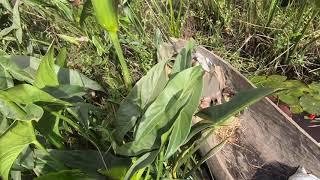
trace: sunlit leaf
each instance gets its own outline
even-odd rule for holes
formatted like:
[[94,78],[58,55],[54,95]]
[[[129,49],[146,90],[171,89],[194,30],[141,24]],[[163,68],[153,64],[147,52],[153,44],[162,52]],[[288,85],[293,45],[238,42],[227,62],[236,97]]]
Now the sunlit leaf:
[[7,101],[11,101],[20,104],[31,104],[37,102],[43,102],[54,103],[64,105],[71,105],[70,103],[60,100],[41,90],[31,85],[27,84],[21,84],[2,91],[0,91],[0,99]]
[[146,76],[142,77],[136,84],[133,88],[130,93],[121,103],[118,111],[117,112],[117,119],[114,123],[114,127],[116,128],[115,135],[116,139],[120,142],[123,138],[126,133],[133,127],[143,111],[145,111],[146,107],[155,100],[161,91],[162,91],[166,84],[168,79],[165,70],[166,62],[161,62],[156,65],[148,72]]
[[64,48],[60,49],[59,53],[56,60],[56,64],[61,67],[66,67],[67,63],[67,51],[66,47],[62,47]]
[[277,89],[265,88],[255,88],[257,89],[252,89],[244,91],[239,93],[228,102],[221,104],[222,105],[213,106],[204,109],[197,113],[196,115],[206,120],[212,121],[216,127],[217,126],[223,125],[224,121],[227,120],[234,115],[239,112],[268,95],[273,94],[276,90]]
[[198,76],[198,78],[193,81],[192,84],[193,84],[189,89],[192,93],[190,98],[189,100],[184,107],[180,110],[178,115],[174,123],[172,133],[171,132],[169,143],[165,154],[165,158],[167,159],[175,153],[178,149],[185,141],[187,138],[191,128],[192,122],[192,118],[195,112],[198,108],[198,107],[202,93],[203,82],[203,78],[202,76]]
[[41,62],[37,70],[36,76],[33,85],[39,88],[43,88],[47,86],[55,86],[59,85],[58,78],[57,80],[57,75],[54,68],[55,64],[54,59],[54,49],[55,48],[51,47],[46,55],[43,57]]
[[157,149],[156,151],[154,151],[147,153],[143,155],[138,159],[137,159],[127,172],[124,178],[122,179],[126,180],[130,180],[131,178],[138,170],[148,166],[149,165],[154,161],[159,152]]
[[173,79],[169,81],[166,87],[152,104],[148,108],[142,117],[136,133],[136,140],[144,139],[142,137],[150,133],[156,133],[162,128],[167,125],[178,112],[180,108],[184,106],[188,100],[189,96],[193,93],[188,90],[198,81],[200,75],[202,78],[203,72],[200,66],[196,66],[198,67],[193,67],[185,70],[176,75]]
[[12,165],[21,152],[30,144],[35,142],[36,138],[34,130],[32,125],[31,122],[16,121],[11,125],[9,129],[0,136],[0,174],[4,180],[8,180],[9,172]]

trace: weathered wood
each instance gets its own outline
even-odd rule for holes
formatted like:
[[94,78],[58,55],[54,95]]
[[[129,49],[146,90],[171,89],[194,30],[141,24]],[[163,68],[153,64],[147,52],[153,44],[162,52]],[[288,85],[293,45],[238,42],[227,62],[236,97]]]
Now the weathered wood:
[[[218,154],[206,162],[216,179],[220,180],[256,179],[285,179],[293,173],[299,165],[303,165],[307,170],[312,172],[316,176],[320,177],[320,145],[313,139],[289,117],[284,113],[271,101],[267,98],[247,108],[240,117],[240,123],[235,132],[237,142],[232,144],[228,143]],[[197,52],[210,59],[216,65],[223,67],[226,77],[231,84],[228,84],[237,92],[254,87],[249,81],[228,63],[211,52],[202,47],[198,47]],[[208,139],[206,144],[202,147],[201,152],[206,153],[217,144],[217,137],[213,136]]]
[[[319,177],[320,177],[320,145],[297,124],[272,102],[267,98],[264,99],[249,107],[240,115],[233,137],[236,141],[225,145],[223,149],[213,157],[206,162],[211,172],[215,179],[220,180],[257,179],[258,180],[285,180],[295,172],[299,166],[303,166],[310,172]],[[227,86],[236,92],[239,92],[254,87],[253,84],[227,62],[213,53],[201,46],[196,49],[195,54],[199,54],[210,60],[213,64],[222,68],[227,82]],[[208,138],[206,142],[200,150],[202,155],[206,153],[222,140],[218,135],[214,135]],[[186,40],[172,39],[174,43],[175,49],[179,52],[186,44]],[[194,123],[198,122],[200,118],[193,118]],[[166,49],[172,49],[168,43]],[[214,88],[209,91],[217,91]]]

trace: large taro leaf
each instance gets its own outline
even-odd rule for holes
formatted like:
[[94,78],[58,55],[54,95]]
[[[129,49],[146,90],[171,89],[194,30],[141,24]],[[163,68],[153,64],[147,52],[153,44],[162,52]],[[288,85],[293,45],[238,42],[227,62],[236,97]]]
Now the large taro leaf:
[[9,177],[8,177],[10,169],[16,159],[23,150],[28,147],[29,144],[34,143],[36,142],[36,138],[34,130],[31,121],[27,122],[21,121],[15,121],[0,137],[0,173],[1,177],[5,180],[8,180]]
[[[9,81],[13,79],[16,79],[20,81],[25,81],[29,83],[32,83],[33,81],[33,77],[27,72],[22,69],[9,58],[8,57],[0,56],[0,70],[2,71],[0,77],[2,78],[6,77],[8,79],[1,79],[0,83],[1,82],[5,82],[3,80]],[[7,82],[5,83],[13,85],[13,82]]]
[[136,141],[143,140],[143,137],[149,134],[157,134],[163,128],[167,126],[181,109],[181,108],[185,106],[193,92],[190,92],[190,88],[197,84],[199,77],[202,77],[203,73],[201,66],[197,66],[195,67],[189,68],[177,74],[173,79],[169,81],[166,87],[152,104],[148,108],[142,117],[139,125],[136,132]]
[[20,104],[31,104],[37,102],[43,102],[59,104],[64,105],[71,105],[70,103],[60,100],[41,90],[34,86],[27,84],[21,84],[5,90],[0,91],[0,98],[1,100],[10,101]]
[[[96,82],[87,78],[87,77],[76,70],[69,69],[61,67],[54,65],[54,69],[57,75],[57,78],[60,85],[70,85],[83,87],[89,89],[100,91],[104,91],[102,87]],[[2,56],[0,59],[8,59],[10,63],[15,65],[16,66],[21,70],[31,77],[31,82],[27,81],[27,82],[32,83],[34,80],[36,76],[37,70],[41,61],[38,59],[34,57],[22,56]],[[15,78],[14,74],[12,76]]]
[[51,47],[46,55],[43,57],[41,62],[37,70],[35,80],[33,83],[33,85],[39,88],[43,88],[47,86],[58,86],[59,84],[56,73],[54,67],[55,66],[54,61],[54,49],[55,48]]
[[52,87],[46,87],[42,89],[44,91],[48,93],[54,97],[60,99],[68,99],[74,97],[81,97],[87,94],[87,90],[84,88],[80,86],[70,85],[58,85],[60,86]]
[[186,104],[180,111],[174,122],[172,133],[171,132],[169,143],[165,154],[165,158],[167,159],[175,153],[178,149],[184,143],[187,138],[190,131],[192,122],[192,118],[195,112],[198,108],[198,107],[202,93],[203,82],[203,78],[202,76],[198,76],[192,83],[192,85],[189,89],[192,93],[189,100]]
[[268,95],[275,92],[277,90],[270,88],[254,88],[256,89],[252,89],[244,91],[239,93],[228,102],[223,104],[206,108],[197,113],[196,116],[198,116],[206,120],[212,121],[213,125],[218,126],[216,127],[223,125],[225,121],[237,113],[241,111],[246,107],[251,105],[256,102]]
[[43,114],[43,110],[41,107],[34,104],[20,105],[17,104],[13,102],[8,101],[4,101],[0,99],[0,112],[5,118],[14,119],[12,120],[29,121],[33,120],[37,121],[41,118]]
[[95,178],[90,176],[87,174],[79,170],[61,170],[63,171],[56,172],[52,172],[47,174],[43,176],[41,176],[37,178],[34,179],[37,180],[95,180]]
[[168,79],[165,71],[165,67],[167,63],[163,61],[154,66],[147,74],[147,75],[141,78],[136,84],[133,88],[128,96],[123,100],[117,113],[117,120],[114,122],[115,130],[116,128],[115,135],[117,141],[121,142],[124,136],[135,124],[137,120],[140,116],[145,110],[148,105],[153,102],[163,89],[167,83]]

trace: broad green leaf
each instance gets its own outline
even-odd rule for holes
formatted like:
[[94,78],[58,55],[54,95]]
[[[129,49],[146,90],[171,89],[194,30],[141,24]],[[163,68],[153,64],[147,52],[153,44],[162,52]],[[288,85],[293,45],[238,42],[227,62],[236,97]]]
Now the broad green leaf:
[[55,64],[54,63],[54,49],[55,48],[51,47],[46,55],[43,57],[41,62],[37,70],[36,76],[33,85],[39,88],[43,88],[47,86],[58,86],[59,84],[57,77],[57,75],[54,68]]
[[32,125],[31,122],[15,121],[6,132],[2,133],[0,137],[0,173],[1,177],[5,180],[9,180],[9,172],[11,167],[16,159],[23,150],[28,147],[29,144],[36,142],[36,138],[34,130]]
[[63,144],[64,140],[62,136],[59,131],[59,118],[47,112],[43,114],[43,116],[38,122],[34,124],[36,129],[40,132],[40,134],[44,136],[49,142],[59,149],[63,148],[64,146]]
[[260,84],[264,87],[277,88],[283,88],[283,82],[288,78],[285,76],[276,75],[272,75],[266,78],[268,79]]
[[56,64],[61,67],[66,67],[67,63],[67,51],[66,47],[62,47],[64,48],[60,49],[59,53],[56,60]]
[[320,98],[316,98],[309,95],[305,95],[300,98],[300,105],[302,106],[303,110],[311,114],[320,114]]
[[7,70],[5,70],[0,64],[0,90],[6,89],[14,86],[12,77],[11,76]]
[[176,58],[175,62],[173,66],[172,73],[173,75],[186,69],[191,67],[192,65],[192,52],[194,45],[195,44],[191,41],[189,41],[186,46],[186,47],[182,49]]
[[79,170],[61,170],[63,171],[49,173],[43,176],[41,176],[37,178],[34,179],[36,180],[95,180],[95,178],[90,176],[83,172]]
[[96,18],[98,22],[103,28],[109,32],[116,32],[119,30],[118,19],[118,14],[117,9],[118,11],[118,6],[119,2],[118,1],[108,0],[91,0]]
[[115,130],[115,136],[117,141],[121,142],[125,134],[131,129],[132,129],[142,112],[144,112],[147,107],[153,102],[164,88],[167,83],[168,78],[165,71],[165,67],[167,63],[163,61],[154,66],[147,74],[147,75],[143,77],[138,81],[129,94],[121,103],[118,111],[117,112],[117,119],[114,123]]
[[0,99],[0,111],[2,115],[6,118],[13,119],[13,120],[28,121],[34,120],[37,121],[41,118],[43,114],[43,110],[41,107],[34,104],[20,105],[17,104],[13,102],[8,101],[4,101]]
[[89,104],[81,103],[74,107],[69,108],[68,111],[76,120],[86,129],[84,130],[89,130],[90,121],[89,120],[89,109],[90,105]]
[[[94,90],[100,91],[104,91],[104,89],[96,82],[92,80],[91,80],[84,75],[75,70],[60,67],[56,65],[55,64],[54,68],[57,75],[58,81],[60,85],[69,85],[78,86]],[[19,69],[23,71],[29,76],[31,76],[31,82],[27,82],[32,83],[34,78],[35,78],[37,70],[41,61],[38,59],[33,57],[23,56],[5,56],[5,58],[9,59],[9,60],[14,62]],[[15,77],[14,74],[13,77]]]
[[192,88],[203,74],[203,70],[200,66],[196,66],[185,70],[177,74],[173,79],[169,81],[166,87],[152,104],[148,108],[142,117],[139,125],[136,132],[136,141],[143,140],[143,137],[149,134],[158,134],[161,129],[169,125],[169,124],[179,111],[188,102],[190,97],[194,92],[190,92],[190,88]]
[[60,100],[41,90],[31,85],[27,84],[22,84],[18,85],[0,92],[0,99],[7,101],[11,101],[20,104],[31,104],[37,102],[43,102],[54,103],[64,105],[71,105],[70,103]]
[[[4,71],[0,73],[2,74],[6,72],[8,72],[11,76],[10,75],[11,79],[12,82],[12,78],[21,81],[25,81],[29,83],[32,83],[33,81],[33,77],[27,72],[26,72],[23,70],[17,65],[16,65],[14,61],[13,61],[9,58],[2,56],[0,58],[0,70],[2,70]],[[13,85],[13,82],[12,83]]]
[[297,96],[297,97],[289,93],[289,89],[288,91],[282,92],[279,93],[278,96],[281,101],[289,105],[292,105],[299,104],[299,96]]
[[125,176],[128,169],[128,167],[113,167],[115,168],[105,169],[99,169],[98,172],[102,174],[108,178],[108,179],[117,180],[123,180],[124,176]]
[[189,90],[192,92],[191,96],[189,100],[186,104],[180,111],[174,123],[174,127],[172,131],[167,149],[165,155],[165,159],[167,159],[174,154],[185,141],[187,138],[191,128],[192,122],[192,118],[198,107],[202,93],[203,82],[203,78],[202,76],[198,76],[196,80],[192,82],[192,85]]
[[[98,151],[92,150],[52,150],[48,150],[51,156],[65,164],[68,167],[75,169],[79,169],[84,172],[91,176],[96,177],[96,179],[106,179],[101,175],[96,170],[105,168]],[[54,171],[58,168],[55,162],[46,154],[42,151],[38,150],[35,150],[36,164],[34,171],[38,174],[46,174],[50,172]],[[131,162],[129,158],[116,157],[110,153],[103,153],[106,164],[108,168],[117,167],[129,167],[130,163]],[[51,167],[47,165],[51,165]]]
[[213,126],[211,122],[207,121],[201,121],[197,123],[192,126],[189,134],[186,140],[185,139],[185,143],[187,143],[194,137],[200,133],[201,133],[206,130],[212,127]]
[[127,172],[124,178],[124,180],[130,180],[131,178],[138,170],[148,166],[149,165],[154,161],[157,156],[159,152],[158,150],[150,152],[149,152],[143,155],[132,164],[130,168]]
[[261,86],[259,85],[267,80],[267,77],[265,76],[258,76],[254,75],[256,76],[250,76],[249,79],[251,82],[257,86]]
[[276,91],[275,89],[267,88],[256,88],[254,89],[250,89],[239,93],[228,102],[227,102],[223,104],[206,108],[197,113],[196,116],[198,116],[206,120],[212,121],[213,122],[215,126],[219,126],[223,125],[224,121],[227,120],[237,113],[241,111],[248,106],[249,106],[258,101],[266,96],[271,94],[275,92]]
[[293,105],[288,106],[290,107],[290,111],[295,114],[298,114],[303,112],[303,108],[298,104],[300,103]]
[[9,126],[10,125],[8,119],[4,117],[4,116],[0,114],[0,134],[2,134]]
[[144,136],[142,140],[138,141],[134,141],[126,143],[123,145],[119,146],[115,146],[114,148],[117,155],[128,156],[138,156],[146,152],[149,152],[154,150],[159,149],[160,145],[160,141],[158,137],[156,135],[152,134],[148,134]]
[[313,93],[316,94],[320,95],[320,83],[318,82],[312,82],[308,87],[315,92]]
[[12,8],[8,0],[0,0],[0,4],[5,8],[10,11],[12,11]]
[[46,87],[42,89],[44,91],[56,98],[61,99],[66,99],[71,98],[77,96],[77,97],[81,97],[87,94],[87,90],[80,86],[70,85],[58,85],[60,86],[52,87]]

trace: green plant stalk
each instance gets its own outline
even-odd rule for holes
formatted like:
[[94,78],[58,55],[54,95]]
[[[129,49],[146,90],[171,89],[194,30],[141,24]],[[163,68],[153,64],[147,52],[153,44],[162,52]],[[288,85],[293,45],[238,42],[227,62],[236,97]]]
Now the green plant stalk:
[[297,33],[297,32],[301,26],[300,26],[303,21],[303,14],[305,10],[306,4],[306,3],[304,0],[303,3],[302,7],[298,9],[299,11],[298,16],[299,18],[297,24],[294,26],[293,33]]
[[162,176],[163,168],[164,154],[164,150],[163,148],[160,152],[159,156],[158,165],[157,175],[156,180],[160,180],[160,179]]
[[123,52],[120,45],[119,38],[117,32],[109,32],[110,38],[113,44],[116,51],[121,68],[122,71],[125,84],[128,89],[131,89],[132,85],[132,79],[126,62],[124,57]]
[[[315,8],[315,10],[314,8],[311,16],[311,17],[305,25],[302,31],[301,32],[301,33],[297,39],[293,47],[293,49],[291,53],[290,54],[291,56],[295,54],[297,50],[298,46],[298,45],[303,38],[307,30],[307,29],[311,23],[315,18],[319,12],[319,10]],[[291,58],[288,58],[286,62],[285,60],[285,64],[289,64],[291,62]]]
[[269,26],[271,23],[275,14],[275,13],[277,6],[279,0],[272,0],[269,10],[268,16],[268,20],[266,26],[266,27],[270,27]]
[[118,16],[118,11],[117,13],[118,7],[118,1],[116,0],[92,0],[93,10],[94,8],[96,18],[99,24],[109,33],[110,37],[111,40],[114,45],[121,67],[122,72],[125,84],[128,89],[131,89],[132,83],[132,81],[129,70],[125,61],[125,59],[120,45],[119,38],[117,32],[119,31]]

